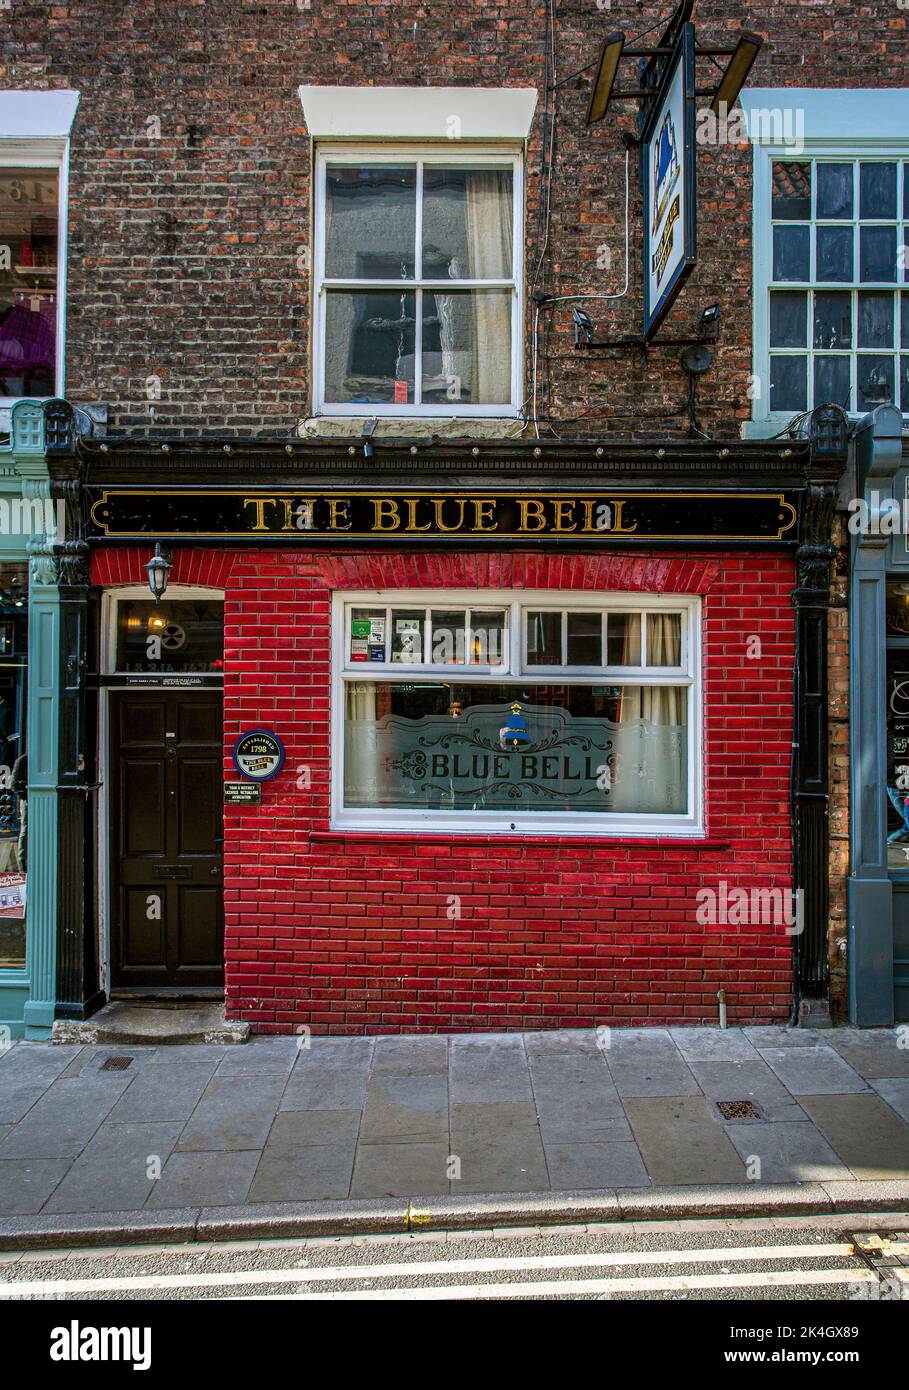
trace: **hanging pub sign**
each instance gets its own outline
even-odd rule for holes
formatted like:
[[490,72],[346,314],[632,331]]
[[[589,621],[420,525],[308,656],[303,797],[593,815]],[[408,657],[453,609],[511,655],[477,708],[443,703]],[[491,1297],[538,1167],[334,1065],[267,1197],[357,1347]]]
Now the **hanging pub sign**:
[[285,749],[279,737],[272,730],[262,729],[254,729],[240,736],[233,745],[232,754],[233,762],[240,776],[250,781],[263,782],[275,777],[283,765],[285,758]]
[[[358,541],[401,543],[475,542],[481,544],[530,541],[570,544],[795,540],[798,496],[781,492],[706,492],[638,491],[516,492],[401,489],[393,487],[305,493],[241,488],[200,490],[91,489],[90,532],[93,540],[173,539],[311,543]],[[356,633],[356,660],[384,660],[385,633],[375,621]]]
[[644,227],[643,250],[644,319],[643,328],[645,338],[651,338],[668,312],[696,260],[696,178],[694,93],[695,89],[694,24],[685,24],[642,138],[642,163]]

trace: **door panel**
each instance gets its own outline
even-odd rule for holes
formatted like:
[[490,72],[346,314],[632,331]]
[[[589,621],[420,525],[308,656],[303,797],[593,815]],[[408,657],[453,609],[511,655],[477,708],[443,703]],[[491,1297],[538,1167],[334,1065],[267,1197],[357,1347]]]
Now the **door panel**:
[[112,985],[124,987],[177,988],[217,987],[223,980],[222,702],[220,692],[150,691],[113,691],[110,698],[111,916]]

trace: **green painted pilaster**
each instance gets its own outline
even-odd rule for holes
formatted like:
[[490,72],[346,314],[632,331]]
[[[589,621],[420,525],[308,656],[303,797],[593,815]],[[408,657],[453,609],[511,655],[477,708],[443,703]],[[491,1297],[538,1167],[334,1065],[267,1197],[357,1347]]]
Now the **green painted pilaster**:
[[59,600],[56,565],[52,550],[55,534],[47,534],[39,521],[51,496],[45,457],[44,407],[40,402],[20,401],[12,408],[10,439],[0,444],[0,501],[4,524],[0,531],[0,563],[28,563],[29,587],[26,745],[28,757],[26,969],[0,971],[0,1023],[9,1027],[14,1036],[49,1037],[53,1021],[56,989],[57,919],[57,762],[59,686]]

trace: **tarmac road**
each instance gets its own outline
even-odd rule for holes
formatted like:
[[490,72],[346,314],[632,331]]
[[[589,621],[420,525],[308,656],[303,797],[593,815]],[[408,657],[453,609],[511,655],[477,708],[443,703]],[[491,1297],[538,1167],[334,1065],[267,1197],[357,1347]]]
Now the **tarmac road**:
[[605,1224],[337,1238],[134,1246],[103,1249],[21,1251],[0,1255],[0,1298],[41,1302],[151,1300],[363,1301],[546,1300],[766,1301],[823,1300],[848,1303],[909,1300],[909,1213],[873,1216]]

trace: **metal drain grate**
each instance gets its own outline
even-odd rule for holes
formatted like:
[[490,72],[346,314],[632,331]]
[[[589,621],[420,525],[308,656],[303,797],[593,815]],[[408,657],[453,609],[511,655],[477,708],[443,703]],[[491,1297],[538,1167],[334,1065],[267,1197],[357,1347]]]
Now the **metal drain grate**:
[[716,1105],[723,1118],[728,1120],[741,1119],[760,1119],[760,1114],[753,1102],[749,1100],[732,1100],[728,1101],[717,1101]]
[[134,1059],[129,1056],[118,1056],[114,1055],[106,1058],[99,1069],[102,1070],[113,1070],[117,1071],[127,1069],[132,1063]]

